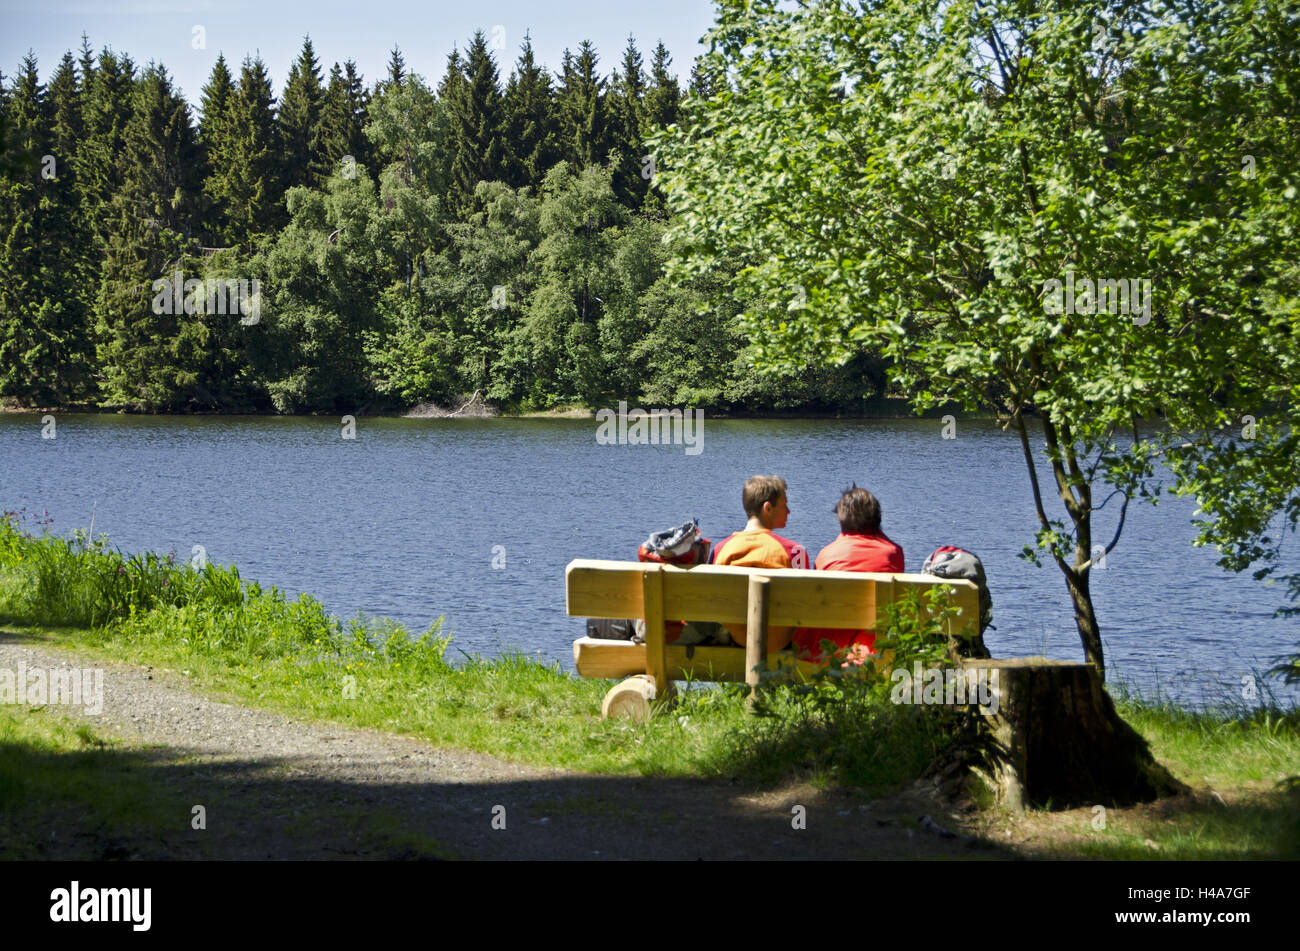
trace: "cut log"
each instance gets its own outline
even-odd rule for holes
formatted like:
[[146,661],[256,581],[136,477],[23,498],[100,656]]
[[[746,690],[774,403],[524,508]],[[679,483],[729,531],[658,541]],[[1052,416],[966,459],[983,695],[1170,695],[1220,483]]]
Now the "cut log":
[[657,688],[654,678],[644,674],[638,674],[621,681],[608,691],[602,703],[602,716],[606,718],[615,717],[624,717],[641,722],[650,716],[653,704],[657,700],[668,700],[672,693],[670,682],[668,693],[661,693]]
[[995,791],[999,803],[1015,811],[1030,806],[1069,808],[1091,805],[1125,806],[1191,791],[1153,758],[1146,740],[1120,718],[1095,666],[1033,658],[1017,658],[1004,660],[972,659],[962,661],[969,680],[973,671],[982,670],[992,685],[994,701],[980,711],[996,711],[976,718],[985,764],[977,770]]

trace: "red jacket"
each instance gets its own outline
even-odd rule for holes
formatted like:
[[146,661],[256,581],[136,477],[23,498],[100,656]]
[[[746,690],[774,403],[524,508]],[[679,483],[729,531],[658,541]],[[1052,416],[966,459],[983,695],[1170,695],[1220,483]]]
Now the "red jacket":
[[834,570],[868,572],[903,573],[905,569],[902,549],[882,533],[871,535],[841,533],[834,541],[821,550],[816,559],[815,566],[817,570]]
[[[873,535],[842,534],[818,553],[815,563],[816,570],[904,573],[904,556],[901,548],[882,533]],[[840,649],[860,643],[873,653],[875,631],[866,630],[813,628],[800,628],[795,633],[793,643],[796,652],[814,661],[820,661],[822,657],[820,643],[823,639],[831,641]]]

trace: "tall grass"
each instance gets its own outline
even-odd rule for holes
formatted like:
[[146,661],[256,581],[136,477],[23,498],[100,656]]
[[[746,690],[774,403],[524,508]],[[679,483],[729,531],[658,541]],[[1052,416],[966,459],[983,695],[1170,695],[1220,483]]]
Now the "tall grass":
[[105,538],[91,541],[83,530],[66,539],[44,533],[35,536],[29,528],[46,528],[50,521],[8,511],[0,515],[0,567],[22,573],[26,583],[14,608],[38,623],[94,628],[166,605],[204,604],[216,607],[242,604],[247,595],[257,595],[261,590],[253,584],[246,594],[236,567],[208,564],[197,570],[187,563],[177,564],[173,554],[163,556],[153,553],[129,556],[109,547]]
[[154,553],[128,556],[109,546],[105,537],[92,542],[79,530],[70,539],[24,529],[49,525],[38,518],[35,526],[24,526],[21,513],[7,512],[0,516],[0,570],[17,580],[8,587],[4,608],[28,624],[87,629],[126,645],[176,645],[191,653],[250,664],[276,659],[309,657],[358,662],[380,658],[437,674],[451,670],[443,657],[449,638],[437,637],[440,620],[422,637],[414,639],[406,629],[392,622],[357,619],[346,624],[327,612],[319,601],[306,593],[290,602],[276,589],[241,580],[237,567],[209,563],[200,568]]

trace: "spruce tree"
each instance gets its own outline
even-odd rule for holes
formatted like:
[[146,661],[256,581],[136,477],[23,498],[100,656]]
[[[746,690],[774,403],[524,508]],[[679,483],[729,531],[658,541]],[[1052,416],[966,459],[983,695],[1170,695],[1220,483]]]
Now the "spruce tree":
[[566,48],[563,62],[562,83],[558,97],[559,102],[562,156],[580,168],[603,163],[607,155],[609,144],[609,132],[604,79],[597,74],[598,55],[589,40],[581,42],[576,59]]
[[646,81],[641,58],[633,37],[629,35],[621,72],[617,73],[610,96],[611,142],[619,154],[619,162],[614,175],[614,189],[621,201],[632,210],[639,208],[648,187],[648,180],[642,177],[642,157],[645,153],[642,131]]
[[365,127],[369,120],[370,96],[354,61],[350,59],[344,62],[344,77],[348,119],[347,154],[353,155],[357,163],[369,168],[373,161],[371,144],[365,133]]
[[692,95],[700,99],[709,99],[726,87],[725,81],[702,57],[697,57],[692,69],[690,79],[689,90]]
[[370,164],[370,144],[364,133],[364,127],[368,117],[368,98],[354,62],[349,60],[342,69],[337,63],[332,67],[322,106],[318,147],[321,164],[318,185],[339,169],[342,158],[350,155],[357,164],[368,168]]
[[158,278],[174,282],[177,270],[185,279],[198,278],[192,255],[198,245],[188,237],[194,229],[199,193],[199,146],[186,101],[175,91],[163,66],[151,65],[143,74],[124,136],[124,181],[111,203],[112,224],[104,264],[99,306],[101,343],[100,362],[105,378],[106,404],[153,411],[183,408],[196,383],[208,332],[192,305],[177,307],[174,286],[160,292],[153,284]]
[[233,147],[232,105],[236,92],[232,77],[223,54],[219,54],[207,84],[202,89],[199,141],[203,155],[204,178],[203,193],[206,200],[206,232],[210,241],[217,246],[224,246],[230,236],[230,219],[225,186],[229,180],[222,173],[230,164],[230,151]]
[[12,176],[0,181],[0,393],[28,406],[65,406],[83,397],[90,373],[90,337],[87,326],[88,243],[72,157],[80,127],[79,92],[74,59],[66,53],[48,90],[40,83],[35,58],[27,54],[4,108],[11,127],[10,144],[34,161],[20,163]]
[[310,39],[306,37],[297,60],[293,63],[281,98],[278,121],[282,168],[281,174],[284,187],[315,184],[328,174],[320,154],[319,138],[323,93],[319,68]]
[[[437,144],[441,153],[433,164],[446,170],[447,192],[450,200],[455,191],[453,170],[458,155],[457,142],[453,128],[455,121],[452,116],[453,105],[463,94],[465,79],[463,71],[464,65],[458,50],[454,46],[448,57],[445,73],[438,87],[435,102],[439,121],[445,129],[445,134]],[[406,161],[408,182],[413,179],[413,163],[409,147]]]
[[77,170],[88,218],[92,223],[98,248],[101,253],[107,237],[108,206],[123,181],[124,128],[132,113],[132,102],[135,79],[135,65],[128,56],[118,56],[106,48],[100,54],[98,63],[89,78],[85,80],[85,140],[76,156]]
[[436,91],[439,101],[447,102],[456,95],[460,85],[464,80],[463,68],[464,63],[457,48],[454,47],[448,55],[447,63],[443,77]]
[[275,233],[285,220],[282,185],[279,175],[278,144],[273,109],[274,102],[270,80],[263,61],[246,58],[241,68],[240,78],[230,106],[231,139],[222,164],[213,168],[213,175],[221,181],[216,188],[225,200],[230,222],[230,242],[242,245],[253,242],[256,237]]
[[[3,181],[3,198],[0,202],[0,396],[8,396],[25,405],[44,405],[51,401],[51,365],[54,360],[54,348],[47,324],[49,314],[42,313],[44,298],[41,285],[48,274],[43,264],[42,217],[50,209],[39,167],[20,167],[12,180]],[[22,61],[4,107],[11,148],[41,158],[49,152],[49,113],[44,86],[40,83],[34,55],[30,51]]]
[[80,81],[83,97],[87,96],[94,77],[96,59],[87,34],[83,32],[81,38],[82,42],[79,52]]
[[385,81],[380,82],[380,87],[387,86],[391,87],[403,85],[406,75],[405,62],[399,48],[395,45],[391,51],[388,66],[388,75]]
[[459,215],[469,208],[478,182],[501,180],[505,161],[503,142],[504,120],[498,71],[482,30],[475,32],[462,67],[463,81],[456,84],[452,93],[446,101],[451,122],[452,174],[452,206]]
[[642,133],[645,137],[676,122],[679,117],[681,93],[677,77],[669,72],[671,57],[661,40],[657,45],[653,55],[648,86],[644,101]]
[[66,51],[48,88],[49,144],[54,161],[50,169],[56,177],[44,180],[49,198],[49,214],[43,216],[41,235],[51,282],[43,282],[52,318],[51,333],[60,339],[56,359],[57,403],[61,405],[86,397],[93,367],[93,341],[90,316],[98,276],[99,258],[86,208],[75,157],[84,139],[84,84],[79,80],[77,61]]
[[558,149],[552,87],[549,74],[536,64],[530,37],[526,32],[521,54],[507,85],[503,98],[506,131],[507,167],[506,180],[515,188],[529,186],[537,190],[546,173],[558,158]]

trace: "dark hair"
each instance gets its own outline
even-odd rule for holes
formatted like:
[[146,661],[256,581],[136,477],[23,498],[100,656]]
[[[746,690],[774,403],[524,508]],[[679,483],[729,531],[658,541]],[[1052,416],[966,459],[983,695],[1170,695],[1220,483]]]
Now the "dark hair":
[[842,534],[879,534],[881,524],[881,509],[879,501],[869,491],[857,487],[855,483],[850,489],[844,491],[834,511],[838,517]]
[[742,502],[747,516],[756,517],[760,515],[765,503],[770,502],[775,505],[782,494],[787,493],[787,484],[783,478],[775,475],[771,476],[755,475],[746,481],[742,495]]

